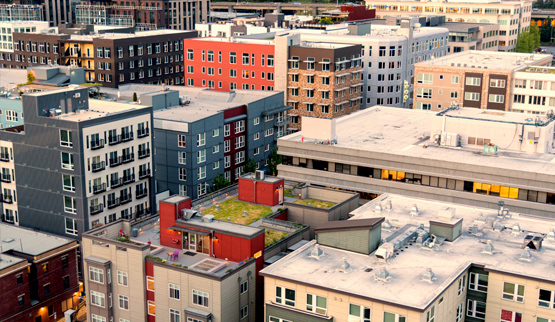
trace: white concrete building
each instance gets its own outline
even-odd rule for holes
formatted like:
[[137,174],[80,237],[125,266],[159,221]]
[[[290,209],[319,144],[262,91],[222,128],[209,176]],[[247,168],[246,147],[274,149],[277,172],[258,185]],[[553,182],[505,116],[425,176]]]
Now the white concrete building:
[[4,21],[0,22],[0,52],[13,52],[13,33],[29,33],[40,32],[49,28],[49,23],[45,21],[23,21],[20,20],[16,21]]
[[407,1],[402,0],[396,1],[384,0],[368,1],[367,4],[370,8],[376,8],[376,18],[382,18],[390,16],[433,15],[445,15],[447,21],[488,23],[496,23],[500,25],[499,44],[499,51],[514,51],[516,45],[516,41],[519,33],[528,29],[531,21],[532,1],[528,0],[518,1],[480,0],[463,0],[447,1],[443,2],[436,0],[424,2],[411,0]]
[[519,112],[533,114],[538,114],[542,115],[549,114],[555,109],[555,68],[551,67],[537,66],[523,69],[514,73],[513,90],[513,98],[510,110],[514,112]]

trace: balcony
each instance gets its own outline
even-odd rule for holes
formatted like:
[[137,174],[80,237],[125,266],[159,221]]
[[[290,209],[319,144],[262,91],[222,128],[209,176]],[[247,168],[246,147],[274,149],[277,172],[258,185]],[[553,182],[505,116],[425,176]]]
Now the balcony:
[[137,130],[137,137],[140,138],[146,137],[149,136],[149,128],[144,128],[146,129],[141,129]]
[[149,215],[151,211],[149,206],[148,208],[140,209],[137,210],[136,214],[136,218],[138,218]]
[[141,159],[145,158],[150,156],[150,149],[147,149],[143,150],[139,150],[139,154],[138,158]]
[[123,142],[127,142],[133,140],[134,136],[133,138],[133,132],[129,132],[125,133],[122,133],[121,137],[121,141]]
[[101,171],[105,169],[105,163],[106,162],[102,161],[97,163],[92,163],[91,168],[92,172],[97,172]]
[[90,206],[90,214],[93,215],[103,212],[104,208],[103,204],[97,204],[99,205]]
[[120,198],[120,204],[122,205],[128,203],[132,201],[132,194],[129,194],[125,195],[121,195]]
[[110,183],[111,188],[115,188],[123,185],[123,181],[122,178],[119,178],[115,180],[111,180]]
[[0,194],[1,200],[4,203],[11,204],[13,203],[13,199],[12,195],[8,195]]
[[118,135],[114,136],[109,136],[108,141],[110,146],[111,145],[115,145],[121,143],[121,135]]
[[101,193],[106,191],[106,183],[104,183],[97,185],[93,185],[93,194],[96,194]]
[[110,209],[116,207],[120,205],[120,199],[118,198],[114,198],[116,199],[108,199],[107,204],[107,208]]
[[0,181],[3,182],[7,183],[11,183],[11,175],[9,174],[2,174],[0,177]]
[[148,194],[148,189],[137,189],[136,192],[136,199],[139,199],[147,196]]
[[135,174],[132,174],[128,176],[124,176],[123,179],[123,183],[126,184],[132,183],[135,182]]
[[110,163],[110,167],[114,167],[119,165],[122,164],[122,157],[117,157],[115,158],[110,158],[109,163]]
[[150,169],[147,169],[143,171],[139,171],[139,179],[144,179],[142,178],[150,177],[151,173]]
[[10,160],[10,158],[9,153],[0,153],[0,161],[9,162]]
[[127,163],[131,162],[135,160],[134,157],[134,153],[130,153],[128,154],[124,154],[122,157],[122,163]]
[[91,150],[96,150],[104,147],[104,139],[99,139],[101,140],[90,140]]

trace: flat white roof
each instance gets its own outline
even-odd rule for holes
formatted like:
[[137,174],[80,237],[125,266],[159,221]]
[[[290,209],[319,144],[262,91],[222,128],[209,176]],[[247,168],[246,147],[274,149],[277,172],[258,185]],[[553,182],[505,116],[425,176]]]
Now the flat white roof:
[[[357,151],[363,151],[385,153],[395,156],[410,157],[464,164],[472,164],[477,166],[497,168],[501,167],[512,170],[536,173],[555,173],[555,154],[528,154],[521,152],[498,150],[498,156],[493,157],[476,153],[476,149],[464,148],[452,148],[430,144],[429,139],[430,135],[432,118],[436,116],[437,112],[433,112],[409,109],[402,109],[393,107],[375,106],[336,119],[336,128],[337,144],[326,148],[335,149],[343,149],[342,154],[357,154]],[[516,119],[523,121],[530,115],[507,112],[502,112],[504,116],[499,116],[485,113],[479,109],[463,111],[459,112],[477,116],[494,121],[498,118]],[[278,139],[278,141],[287,141],[302,142],[302,131]],[[316,144],[304,138],[304,144]],[[426,150],[422,147],[426,145]]]
[[552,55],[542,54],[516,53],[508,52],[475,51],[473,51],[466,51],[437,58],[416,64],[416,66],[436,66],[452,68],[462,68],[466,69],[473,68],[504,70],[514,70],[539,63],[543,60],[548,59],[551,61]]
[[[448,207],[456,209],[455,217],[462,220],[463,234],[452,242],[444,242],[432,250],[422,248],[419,243],[413,242],[398,250],[386,265],[373,254],[368,255],[360,254],[320,245],[324,253],[322,259],[314,259],[309,256],[316,242],[312,241],[262,271],[265,275],[299,282],[372,300],[410,307],[418,310],[423,311],[472,264],[484,265],[486,270],[499,271],[547,281],[555,282],[555,241],[544,237],[541,251],[531,251],[532,257],[531,261],[520,260],[524,238],[529,234],[547,234],[550,228],[555,228],[555,220],[539,219],[520,214],[510,213],[511,218],[499,219],[496,210],[471,207],[403,196],[384,194],[352,212],[354,216],[350,220],[384,217],[392,225],[391,229],[382,228],[382,238],[393,238],[408,227],[417,227],[422,224],[429,233],[430,220],[437,220],[438,212]],[[482,217],[504,228],[500,231],[488,230],[485,223],[474,221]],[[384,266],[392,278],[386,282],[375,279],[375,275]],[[344,257],[351,266],[345,274],[336,270]],[[433,283],[423,281],[422,276],[430,267],[435,275]],[[384,206],[390,200],[393,209],[376,214],[375,209],[378,204]],[[491,255],[482,252],[488,240],[492,242],[495,252]],[[420,215],[411,217],[411,208],[416,203]],[[478,225],[478,236],[469,233],[471,225]],[[513,227],[520,224],[520,233],[513,233]]]

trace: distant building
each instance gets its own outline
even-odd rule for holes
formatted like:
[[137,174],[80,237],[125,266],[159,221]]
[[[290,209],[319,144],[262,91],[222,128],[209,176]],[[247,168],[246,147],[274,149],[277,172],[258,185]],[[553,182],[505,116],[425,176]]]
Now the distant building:
[[495,210],[390,194],[384,194],[352,212],[350,220],[329,223],[316,228],[316,238],[261,271],[264,277],[265,297],[265,321],[373,321],[396,322],[429,321],[501,321],[506,322],[527,321],[548,322],[552,320],[555,289],[555,279],[551,269],[553,264],[551,245],[555,239],[553,218],[536,218],[500,207]]
[[2,289],[2,301],[0,301],[0,321],[7,322],[44,321],[63,318],[65,311],[76,308],[80,301],[82,288],[78,280],[78,260],[77,253],[80,246],[76,241],[22,228],[0,223],[0,289]]
[[29,33],[40,32],[47,29],[49,26],[49,22],[41,21],[12,20],[8,21],[0,21],[0,61],[12,60],[5,56],[13,56],[14,49],[13,46],[13,39],[14,33]]
[[449,31],[449,52],[454,53],[471,50],[480,50],[498,52],[499,36],[499,30],[500,26],[497,24],[475,23],[452,22],[448,22],[444,25]]
[[[416,64],[415,72],[414,109],[439,111],[448,107],[452,101],[463,107],[467,107],[491,110],[512,111],[515,103],[519,106],[518,111],[525,110],[537,110],[541,108],[546,113],[550,108],[546,99],[549,87],[547,83],[542,87],[544,80],[555,80],[549,72],[544,73],[536,88],[536,84],[532,79],[538,74],[530,73],[529,67],[536,66],[550,70],[547,66],[551,66],[552,55],[536,55],[521,53],[510,53],[479,51],[466,51]],[[540,92],[534,92],[526,91],[513,94],[514,90],[519,87],[531,89],[540,89]],[[519,72],[520,78],[517,85],[515,77],[515,72]],[[529,75],[527,88],[522,81],[526,82]],[[527,107],[529,105],[538,107]]]
[[2,221],[76,239],[89,229],[123,218],[133,220],[146,217],[152,214],[154,203],[154,188],[152,156],[152,108],[138,104],[90,99],[88,89],[77,87],[25,94],[22,99],[24,112],[19,115],[23,120],[23,125],[3,129],[0,133],[0,158],[2,170]]

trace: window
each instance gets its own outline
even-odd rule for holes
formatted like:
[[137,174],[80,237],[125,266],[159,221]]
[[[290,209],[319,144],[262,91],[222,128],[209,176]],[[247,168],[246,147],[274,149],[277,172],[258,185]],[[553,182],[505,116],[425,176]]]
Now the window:
[[458,84],[459,82],[459,76],[451,76],[451,83],[454,84]]
[[349,314],[348,321],[351,322],[370,322],[371,320],[371,309],[369,308],[365,308],[365,307],[353,304],[349,304]]
[[462,321],[464,308],[463,309],[464,304],[462,303],[461,303],[457,306],[456,313],[456,320],[454,321],[458,322]]
[[218,161],[217,161],[213,163],[213,170],[220,168],[219,167],[220,162]]
[[504,285],[502,298],[508,300],[519,302],[523,303],[524,299],[524,289],[525,289],[524,285],[520,285],[512,283],[505,282]]
[[417,83],[426,84],[432,84],[433,82],[433,75],[431,74],[426,74],[422,73],[417,75]]
[[325,315],[327,312],[327,299],[324,297],[317,296],[312,294],[307,294],[307,304],[306,309],[309,311]]
[[266,129],[265,132],[265,137],[267,137],[273,135],[273,128],[268,128],[270,129]]
[[186,152],[179,151],[178,154],[178,163],[181,164],[185,165],[186,163]]
[[73,146],[72,139],[72,132],[68,130],[60,130],[60,146],[68,147],[72,147]]
[[119,308],[126,310],[129,310],[129,299],[128,297],[123,295],[119,295]]
[[226,168],[230,167],[230,156],[225,156],[224,159],[224,167]]
[[197,179],[199,179],[200,180],[205,178],[206,176],[206,166],[202,166],[202,167],[197,168]]
[[240,151],[235,154],[235,164],[237,164],[241,163],[245,161],[245,151]]
[[216,137],[219,136],[219,129],[216,129],[212,130],[212,137]]
[[555,309],[555,291],[552,291],[541,289],[539,291],[539,299],[538,306],[543,307]]
[[432,97],[432,89],[418,88],[417,89],[417,96],[418,98],[422,98],[431,99]]
[[185,148],[186,146],[186,136],[184,135],[179,134],[178,137],[178,147],[180,147]]
[[383,322],[406,322],[406,317],[402,316],[398,314],[388,313],[390,312],[384,312],[384,317]]
[[106,322],[106,318],[95,314],[93,314],[91,315],[92,319],[92,322]]
[[127,286],[128,286],[128,277],[127,273],[122,271],[118,271],[117,273],[118,281],[118,285]]
[[473,300],[468,300],[467,305],[467,311],[466,315],[470,317],[472,317],[484,320],[485,319],[486,311],[486,303]]
[[307,103],[305,104],[306,106],[306,111],[309,112],[313,112],[314,110],[314,103]]
[[180,317],[180,311],[178,310],[173,309],[169,309],[170,313],[170,322],[181,322]]
[[224,143],[224,152],[229,152],[230,150],[230,140],[225,140]]
[[477,77],[467,77],[466,80],[465,84],[467,85],[474,86],[480,86],[481,82],[481,79]]
[[182,196],[187,196],[187,186],[183,185],[179,185],[179,195]]
[[195,290],[192,291],[193,295],[193,304],[199,305],[200,306],[209,307],[209,294],[207,293]]
[[204,146],[205,144],[205,133],[200,133],[202,134],[197,134],[197,147]]
[[454,98],[454,99],[458,98],[458,91],[451,91],[450,94],[450,98]]
[[555,322],[555,320],[554,319],[550,319],[537,317],[537,318],[536,322]]
[[245,122],[244,120],[240,120],[235,122],[235,133],[240,133],[245,131]]
[[154,277],[149,276],[148,275],[146,279],[147,281],[147,290],[152,291],[154,291]]
[[522,313],[520,313],[512,311],[502,309],[501,312],[501,317],[500,321],[503,322],[522,322]]
[[213,146],[212,149],[212,153],[214,154],[219,152],[219,145],[215,145],[217,146]]
[[466,92],[465,95],[465,100],[475,101],[479,101],[480,95],[480,93]]
[[245,137],[244,135],[235,138],[235,148],[237,149],[241,148],[245,146]]
[[179,180],[182,181],[186,181],[187,175],[187,170],[184,168],[179,168]]
[[65,191],[69,191],[74,192],[75,190],[75,177],[72,175],[62,174],[63,184],[63,190]]
[[243,53],[242,56],[242,64],[245,65],[249,65],[249,53]]
[[94,267],[89,267],[89,280],[95,282],[103,284],[104,282],[104,271],[101,269]]
[[504,103],[504,95],[490,94],[489,95],[489,102],[496,103]]
[[242,319],[248,316],[248,305],[247,305],[243,307],[240,312],[240,318]]
[[72,197],[66,196],[64,196],[64,211],[66,212],[75,214],[77,212],[76,209],[76,199]]
[[497,79],[490,79],[490,87],[505,88],[505,80]]
[[205,149],[197,151],[197,163],[201,163],[206,161],[206,150]]
[[236,64],[236,53],[234,52],[230,52],[230,64]]
[[461,277],[458,282],[458,296],[460,296],[463,292],[464,294],[466,283],[466,275],[465,275]]
[[276,303],[284,304],[285,305],[295,307],[295,290],[288,289],[283,287],[276,286]]
[[50,294],[50,284],[47,284],[43,286],[44,295],[47,296],[51,295]]
[[426,322],[431,322],[435,321],[435,306],[432,306],[429,311],[426,312]]
[[20,295],[19,297],[18,295],[18,303],[20,307],[24,306],[25,302],[24,299],[24,295]]
[[16,281],[18,286],[21,285],[23,285],[23,274],[18,274],[16,277]]
[[105,294],[91,290],[90,292],[91,296],[91,304],[102,307],[105,307]]
[[179,285],[171,284],[169,284],[169,290],[170,298],[179,300],[180,298],[180,289]]
[[62,169],[72,170],[74,169],[73,154],[71,153],[63,152],[61,153]]
[[268,55],[267,58],[267,66],[269,67],[273,67],[274,65],[274,55]]
[[254,125],[258,125],[260,122],[260,117],[255,117],[253,123],[254,121]]
[[240,294],[242,294],[248,291],[248,280],[240,284]]
[[75,236],[78,235],[77,223],[75,219],[66,217],[66,230],[65,228],[66,234],[75,235]]
[[154,302],[149,300],[148,303],[148,315],[155,315],[155,304]]
[[483,292],[487,292],[488,284],[488,275],[476,273],[471,272],[469,278],[469,289],[471,290]]

